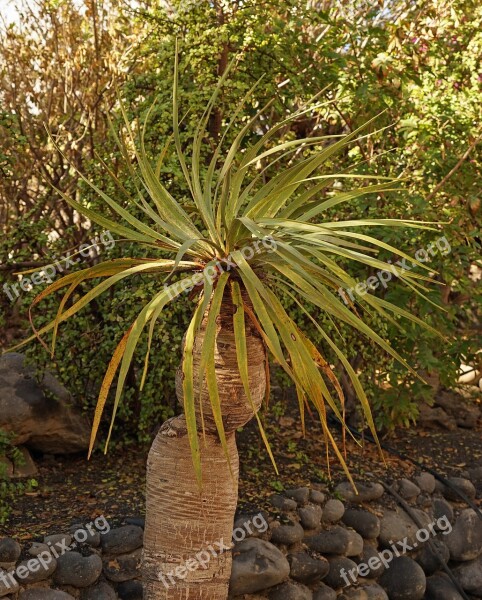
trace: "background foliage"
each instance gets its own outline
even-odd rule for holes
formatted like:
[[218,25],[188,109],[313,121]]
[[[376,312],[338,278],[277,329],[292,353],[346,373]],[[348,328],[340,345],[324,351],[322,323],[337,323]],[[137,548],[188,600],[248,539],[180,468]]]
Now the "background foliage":
[[[441,285],[432,290],[430,298],[444,304],[447,312],[438,311],[394,280],[379,294],[427,320],[447,337],[445,344],[407,323],[403,332],[391,326],[382,332],[418,371],[438,375],[447,387],[454,384],[461,354],[468,356],[480,348],[476,329],[481,293],[469,276],[470,264],[480,256],[480,185],[477,180],[482,164],[480,97],[482,82],[482,7],[474,0],[456,0],[452,2],[395,0],[386,2],[241,0],[203,2],[147,0],[141,2],[42,0],[34,11],[24,5],[19,23],[1,28],[0,61],[0,287],[17,282],[16,271],[45,265],[100,233],[65,204],[52,189],[49,182],[99,209],[99,201],[78,179],[69,161],[110,193],[116,193],[103,163],[130,189],[129,173],[108,128],[110,118],[115,131],[123,131],[118,98],[124,103],[133,126],[153,106],[146,140],[154,158],[171,132],[171,96],[175,39],[181,43],[182,138],[186,149],[216,80],[233,57],[238,58],[211,120],[205,150],[207,158],[225,120],[256,81],[264,75],[253,100],[240,110],[239,123],[245,122],[268,100],[274,99],[260,129],[277,122],[316,93],[328,103],[281,131],[284,139],[348,132],[378,114],[377,127],[391,126],[354,146],[330,165],[337,172],[357,163],[356,171],[407,177],[406,193],[360,198],[349,215],[337,208],[329,217],[398,217],[441,221],[453,251],[445,256],[437,254],[431,263]],[[134,293],[128,283],[118,286],[113,294],[103,297],[62,328],[54,363],[37,344],[28,351],[37,363],[54,369],[87,408],[92,408],[107,363],[121,335],[157,282],[146,276],[142,291]],[[138,390],[143,348],[132,371],[116,426],[145,439],[157,424],[176,410],[173,384],[190,302],[184,297],[167,309],[159,328],[148,379],[141,395]],[[417,415],[418,401],[431,399],[432,387],[419,383],[373,345],[354,337],[350,330],[330,330],[344,346],[370,394],[379,426],[408,425]],[[13,304],[5,294],[0,294],[0,330],[4,347],[21,338],[27,330],[26,313],[37,289],[21,295]],[[394,229],[384,239],[412,255],[442,234]],[[187,198],[172,147],[162,169],[163,180],[177,198]],[[49,299],[35,315],[37,325],[53,319],[57,305]],[[295,307],[289,309],[329,356],[328,350]],[[102,256],[131,255],[132,249],[120,243]],[[373,273],[361,266],[352,274],[361,282]],[[50,142],[44,124],[53,132],[67,159]],[[257,138],[262,131],[254,129],[250,138]],[[95,253],[82,264],[97,261]]]

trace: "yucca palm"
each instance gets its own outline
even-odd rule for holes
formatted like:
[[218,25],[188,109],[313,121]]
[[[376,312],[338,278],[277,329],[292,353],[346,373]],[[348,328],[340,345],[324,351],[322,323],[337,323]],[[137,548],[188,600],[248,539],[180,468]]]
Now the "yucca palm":
[[[214,542],[230,540],[237,497],[238,459],[234,431],[256,416],[264,397],[269,395],[269,358],[282,367],[296,385],[302,425],[305,409],[311,402],[319,416],[327,444],[331,444],[342,465],[346,464],[327,424],[327,407],[344,422],[344,402],[342,388],[325,358],[288,315],[280,299],[280,294],[298,303],[347,372],[358,395],[368,425],[376,436],[367,398],[348,359],[306,307],[312,305],[344,324],[350,325],[403,363],[391,346],[366,324],[355,306],[344,303],[336,290],[357,285],[338,258],[384,270],[388,266],[375,257],[380,247],[402,257],[407,255],[355,228],[404,226],[423,227],[421,223],[393,220],[321,220],[326,210],[364,195],[400,189],[399,182],[387,178],[340,193],[327,194],[334,182],[349,175],[320,173],[325,162],[363,135],[364,127],[342,137],[299,139],[276,144],[276,136],[289,122],[314,109],[312,105],[302,107],[246,148],[243,141],[263,114],[264,108],[242,127],[226,150],[225,132],[206,166],[200,157],[206,126],[225,78],[221,79],[198,125],[189,159],[184,153],[179,135],[177,61],[173,94],[173,134],[154,165],[148,157],[144,142],[145,127],[136,134],[124,113],[128,142],[117,139],[138,192],[130,199],[140,219],[92,183],[84,179],[120,218],[121,223],[94,212],[78,201],[59,192],[75,210],[114,233],[149,250],[151,257],[114,259],[68,275],[48,287],[34,300],[34,305],[55,291],[67,288],[54,321],[35,333],[38,337],[51,332],[53,349],[59,325],[125,277],[141,274],[162,275],[160,288],[144,307],[120,341],[108,367],[98,400],[91,442],[91,452],[111,385],[117,376],[113,413],[114,419],[131,362],[141,335],[146,332],[149,340],[146,370],[155,328],[165,306],[181,294],[190,292],[196,304],[184,341],[176,388],[185,413],[164,423],[153,445],[148,459],[146,524],[144,552],[145,599],[226,599],[232,560],[228,552],[211,558],[207,567],[190,570],[173,584],[168,576]],[[193,219],[161,182],[160,169],[170,141],[174,142],[182,171],[196,209]],[[357,306],[389,319],[401,316],[423,323],[414,316],[382,299],[369,294],[355,298]],[[105,278],[72,305],[68,304],[81,282]],[[399,275],[420,294],[423,276],[410,270]],[[266,182],[264,175],[287,156],[293,161]],[[134,146],[137,166],[133,168],[129,151]],[[235,127],[239,107],[225,131]],[[272,455],[260,422],[267,450]]]

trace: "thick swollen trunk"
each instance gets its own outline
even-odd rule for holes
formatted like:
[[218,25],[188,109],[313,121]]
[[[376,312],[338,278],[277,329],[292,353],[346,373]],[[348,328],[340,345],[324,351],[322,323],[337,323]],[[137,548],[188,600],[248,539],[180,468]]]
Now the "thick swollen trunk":
[[[237,502],[238,474],[238,458],[234,431],[254,417],[253,408],[245,394],[237,366],[236,350],[232,319],[234,309],[227,294],[218,321],[215,355],[216,373],[233,477],[230,472],[226,458],[217,434],[205,384],[200,395],[206,436],[201,439],[201,459],[203,479],[202,493],[200,493],[194,472],[184,416],[169,419],[160,430],[149,453],[147,476],[147,503],[143,561],[144,600],[227,600],[231,570],[231,544],[234,514]],[[250,322],[246,318],[246,330],[251,394],[255,411],[259,409],[266,389],[265,352],[264,345]],[[199,382],[198,368],[204,333],[202,326],[194,346],[194,383]],[[177,389],[178,399],[182,402],[182,375],[178,372]],[[198,427],[201,431],[201,418],[198,410]]]

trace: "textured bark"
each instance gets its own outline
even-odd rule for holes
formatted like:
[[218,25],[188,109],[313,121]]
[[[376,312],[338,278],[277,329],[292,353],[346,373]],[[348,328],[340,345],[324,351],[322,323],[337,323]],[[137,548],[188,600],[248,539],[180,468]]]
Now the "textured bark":
[[[146,523],[143,556],[144,600],[227,600],[232,559],[230,551],[222,548],[231,545],[234,516],[237,503],[239,464],[234,431],[254,416],[253,408],[245,394],[238,370],[232,318],[234,309],[227,294],[218,320],[215,350],[215,365],[229,454],[234,477],[230,473],[225,455],[218,438],[205,385],[196,391],[196,398],[201,398],[206,436],[201,441],[201,460],[203,479],[202,494],[196,481],[184,415],[171,419],[162,426],[149,453],[147,473]],[[259,409],[266,390],[265,353],[264,344],[247,318],[246,329],[251,393],[255,412]],[[194,343],[194,375],[195,388],[198,382],[200,354],[204,338],[204,323]],[[182,374],[179,370],[176,385],[179,401],[182,402]],[[197,427],[201,430],[200,410]]]

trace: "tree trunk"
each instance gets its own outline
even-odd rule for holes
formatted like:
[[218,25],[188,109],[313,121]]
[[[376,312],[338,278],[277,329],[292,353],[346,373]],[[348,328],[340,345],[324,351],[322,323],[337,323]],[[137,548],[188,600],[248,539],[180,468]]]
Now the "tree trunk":
[[[231,466],[233,471],[232,477],[216,429],[205,384],[197,393],[202,409],[206,436],[201,439],[201,458],[203,485],[200,493],[194,471],[184,415],[171,419],[162,426],[149,453],[147,475],[146,519],[143,556],[144,600],[227,600],[232,558],[230,553],[235,509],[237,504],[239,467],[235,436],[235,430],[250,420],[255,414],[245,394],[237,366],[236,350],[233,327],[233,306],[227,292],[218,321],[215,349],[215,367]],[[266,390],[265,351],[264,344],[247,318],[246,333],[252,398],[257,412],[261,404]],[[204,336],[204,323],[194,344],[194,385],[199,381],[198,367]],[[179,400],[182,403],[182,376],[178,373],[176,389]],[[198,409],[198,428],[201,432],[201,417]]]

